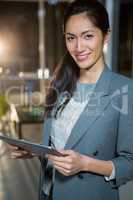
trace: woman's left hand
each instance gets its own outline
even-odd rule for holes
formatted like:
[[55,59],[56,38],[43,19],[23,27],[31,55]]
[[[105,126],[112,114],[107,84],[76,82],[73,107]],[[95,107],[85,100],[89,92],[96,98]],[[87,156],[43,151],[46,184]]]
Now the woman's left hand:
[[74,175],[75,174],[79,172],[84,170],[85,158],[85,156],[79,153],[72,150],[60,150],[62,151],[58,151],[64,155],[65,156],[60,156],[50,155],[49,153],[48,158],[50,160],[51,160],[55,168],[56,169],[62,174],[66,176]]

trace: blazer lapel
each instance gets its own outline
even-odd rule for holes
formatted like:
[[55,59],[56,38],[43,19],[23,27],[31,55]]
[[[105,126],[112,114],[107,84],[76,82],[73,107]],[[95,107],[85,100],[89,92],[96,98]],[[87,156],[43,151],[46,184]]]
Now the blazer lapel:
[[65,149],[71,148],[75,148],[74,147],[84,135],[86,132],[92,125],[103,113],[104,109],[106,109],[106,108],[109,103],[111,99],[109,95],[109,89],[111,76],[112,74],[110,70],[106,67],[105,68],[96,84],[94,91],[91,96],[89,101],[84,110],[81,114],[77,122],[73,128],[70,136],[65,146]]

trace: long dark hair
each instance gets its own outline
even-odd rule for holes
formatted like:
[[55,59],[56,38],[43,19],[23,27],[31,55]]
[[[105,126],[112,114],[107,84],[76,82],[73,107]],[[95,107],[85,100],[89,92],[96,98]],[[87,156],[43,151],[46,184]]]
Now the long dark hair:
[[[52,109],[56,106],[58,98],[62,92],[66,91],[69,93],[69,97],[72,96],[76,86],[76,83],[79,77],[80,73],[79,68],[69,53],[70,52],[66,52],[66,53],[59,64],[55,71],[52,79],[49,86],[45,101],[45,115],[49,116],[51,113]],[[98,27],[102,32],[104,36],[108,31],[109,29],[109,23],[108,14],[105,8],[100,2],[92,0],[77,0],[69,4],[64,13],[63,30],[65,33],[65,28],[68,21],[71,16],[85,12],[88,17],[96,27]],[[66,98],[66,100],[62,106],[64,108],[67,103],[69,102],[70,98]],[[55,116],[56,117],[58,110],[59,112],[60,107],[58,107]]]

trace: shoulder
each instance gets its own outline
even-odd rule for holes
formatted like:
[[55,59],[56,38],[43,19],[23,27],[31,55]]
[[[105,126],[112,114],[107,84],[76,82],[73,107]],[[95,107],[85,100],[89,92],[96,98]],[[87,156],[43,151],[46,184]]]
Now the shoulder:
[[118,98],[121,102],[125,100],[127,97],[128,99],[128,104],[131,106],[133,106],[133,81],[132,79],[114,72],[110,72],[112,73],[112,76],[110,84],[110,91],[112,95],[113,99],[116,99],[113,97],[118,97]]
[[110,85],[111,83],[111,88],[113,89],[114,87],[114,89],[118,88],[127,87],[131,89],[133,92],[133,79],[127,77],[123,75],[119,74],[115,72],[111,72],[112,74],[111,81]]
[[133,84],[133,80],[132,79],[118,73],[114,72],[112,72],[112,80],[116,82],[114,83],[121,84],[119,85],[124,84]]

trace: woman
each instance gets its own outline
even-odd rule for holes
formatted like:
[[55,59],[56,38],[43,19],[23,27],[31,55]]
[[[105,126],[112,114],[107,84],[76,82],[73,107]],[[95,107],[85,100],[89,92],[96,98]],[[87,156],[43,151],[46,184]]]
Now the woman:
[[[87,199],[100,200],[119,200],[118,190],[120,186],[133,179],[133,136],[132,132],[133,128],[133,92],[132,81],[125,77],[112,72],[109,70],[104,61],[103,50],[104,45],[108,42],[110,30],[107,11],[99,1],[83,0],[79,0],[69,4],[65,12],[63,29],[66,43],[67,52],[55,73],[50,85],[46,99],[45,116],[44,133],[43,144],[53,146],[58,149],[62,156],[47,155],[47,157],[41,158],[42,168],[40,184],[40,199],[67,200],[80,199],[89,200]],[[20,156],[24,156],[24,153],[14,149],[12,156],[16,158]]]

